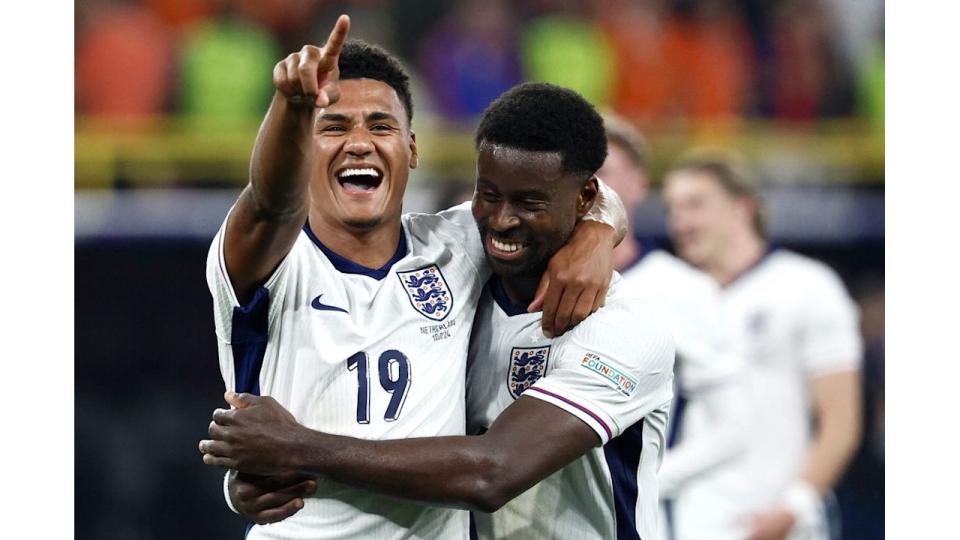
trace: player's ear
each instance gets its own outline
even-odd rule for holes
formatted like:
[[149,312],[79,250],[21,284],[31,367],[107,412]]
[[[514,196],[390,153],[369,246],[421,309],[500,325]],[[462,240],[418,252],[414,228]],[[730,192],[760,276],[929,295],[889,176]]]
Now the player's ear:
[[418,165],[418,154],[416,141],[416,137],[415,133],[411,129],[410,136],[410,140],[409,145],[411,153],[410,164],[410,169],[415,169]]
[[584,183],[581,187],[577,197],[577,219],[581,218],[591,209],[597,198],[599,188],[596,175],[592,175]]

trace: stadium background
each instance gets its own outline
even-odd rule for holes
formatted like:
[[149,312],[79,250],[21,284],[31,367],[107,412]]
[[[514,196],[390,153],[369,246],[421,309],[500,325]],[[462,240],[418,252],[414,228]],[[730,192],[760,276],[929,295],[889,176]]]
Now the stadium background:
[[[379,43],[400,56],[414,76],[415,120],[422,162],[412,178],[404,208],[416,211],[438,210],[468,192],[473,172],[471,134],[478,114],[498,93],[523,80],[547,80],[575,88],[598,105],[634,120],[649,140],[654,183],[676,155],[695,144],[735,147],[753,160],[767,209],[773,243],[823,259],[838,270],[861,307],[865,342],[865,433],[863,443],[838,490],[845,539],[882,539],[884,515],[884,29],[882,1],[808,0],[528,0],[522,1],[358,0],[343,2],[299,0],[90,0],[75,5],[75,294],[76,316],[75,484],[76,538],[237,538],[243,522],[223,507],[219,472],[202,465],[195,447],[224,390],[217,366],[209,297],[203,277],[206,246],[244,182],[255,132],[271,94],[270,71],[281,55],[324,39],[339,12],[352,15],[352,36]],[[638,234],[667,244],[659,201],[654,196],[637,215]]]

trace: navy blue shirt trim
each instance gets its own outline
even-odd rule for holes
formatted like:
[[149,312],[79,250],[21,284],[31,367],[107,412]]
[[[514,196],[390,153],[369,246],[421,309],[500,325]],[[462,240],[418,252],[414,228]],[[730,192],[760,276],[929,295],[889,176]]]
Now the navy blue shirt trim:
[[369,268],[352,261],[336,253],[326,246],[319,240],[311,229],[308,221],[303,228],[304,231],[315,245],[324,253],[338,271],[342,273],[366,275],[377,280],[381,280],[388,275],[392,266],[406,255],[408,251],[405,230],[402,225],[397,248],[393,256],[382,267],[375,269]]
[[[261,370],[268,338],[268,320],[270,300],[269,290],[261,286],[255,293],[253,298],[244,306],[235,307],[233,311],[231,337],[231,347],[233,355],[235,378],[234,392],[260,395],[259,377]],[[245,539],[255,523],[247,522],[244,532]]]
[[778,248],[770,246],[764,252],[761,257],[740,272],[727,283],[720,288],[724,289],[729,288],[755,269],[757,268],[769,258]]
[[641,540],[637,530],[636,517],[636,507],[638,496],[637,477],[643,443],[642,433],[644,422],[643,418],[615,438],[611,439],[607,444],[603,446],[604,454],[611,476],[614,498],[617,540]]
[[260,395],[259,377],[267,343],[269,306],[270,302],[269,291],[261,286],[247,305],[234,308],[232,317],[231,346],[233,354],[235,377],[235,392]]
[[517,304],[512,302],[504,288],[500,279],[495,276],[488,281],[487,287],[490,293],[500,308],[510,317],[527,313],[528,306]]

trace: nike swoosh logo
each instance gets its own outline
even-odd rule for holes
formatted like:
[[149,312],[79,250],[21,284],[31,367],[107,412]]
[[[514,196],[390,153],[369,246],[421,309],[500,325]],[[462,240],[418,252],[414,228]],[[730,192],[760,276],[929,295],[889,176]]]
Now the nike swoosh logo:
[[337,307],[321,303],[320,301],[322,294],[314,298],[311,303],[311,307],[318,310],[334,311],[339,312],[348,313],[347,310]]

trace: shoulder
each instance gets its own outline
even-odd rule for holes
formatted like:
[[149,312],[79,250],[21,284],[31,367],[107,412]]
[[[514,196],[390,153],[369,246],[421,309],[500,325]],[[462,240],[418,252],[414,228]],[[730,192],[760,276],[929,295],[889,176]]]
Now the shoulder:
[[780,281],[792,283],[799,292],[806,294],[813,291],[819,291],[845,294],[845,286],[837,273],[825,263],[809,257],[784,249],[779,249],[770,254],[765,264],[765,271]]
[[654,304],[645,300],[633,292],[620,281],[615,280],[612,284],[604,306],[563,337],[570,343],[632,363],[667,362],[672,363],[674,354],[674,343],[672,334],[664,318]]
[[408,213],[403,215],[402,219],[413,232],[430,231],[435,231],[461,234],[474,230],[476,226],[472,216],[471,203],[466,202],[437,213]]
[[643,297],[657,298],[664,297],[672,301],[697,301],[703,298],[716,298],[720,291],[719,287],[709,276],[669,253],[658,249],[645,257],[635,266],[623,274],[624,280],[629,289]]

